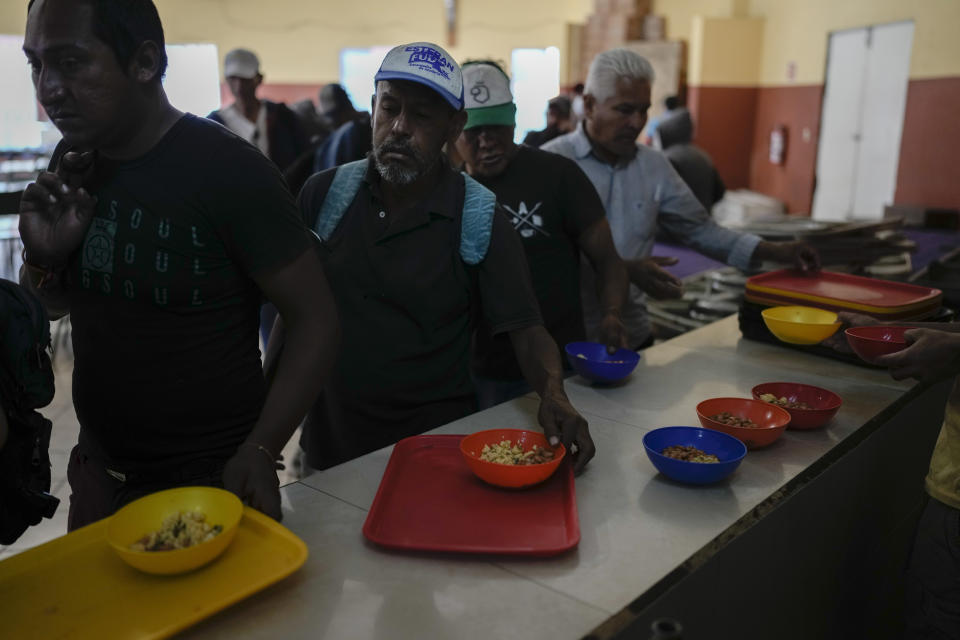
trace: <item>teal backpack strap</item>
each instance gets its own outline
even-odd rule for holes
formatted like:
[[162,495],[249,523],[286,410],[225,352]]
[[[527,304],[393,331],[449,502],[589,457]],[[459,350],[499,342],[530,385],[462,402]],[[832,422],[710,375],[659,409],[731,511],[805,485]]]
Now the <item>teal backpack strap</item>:
[[343,216],[349,208],[360,188],[367,170],[367,160],[365,159],[338,166],[335,175],[314,224],[314,230],[322,240],[327,241],[332,236]]
[[469,265],[478,265],[485,257],[489,246],[496,203],[496,197],[494,193],[469,176],[464,172],[465,188],[461,227],[460,254],[463,261]]

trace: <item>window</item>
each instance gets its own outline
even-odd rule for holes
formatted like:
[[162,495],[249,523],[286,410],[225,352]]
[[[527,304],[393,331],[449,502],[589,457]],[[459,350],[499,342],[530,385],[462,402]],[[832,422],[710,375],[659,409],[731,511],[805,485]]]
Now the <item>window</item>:
[[[511,61],[512,89],[518,110],[515,138],[519,143],[528,131],[545,128],[547,103],[559,94],[559,50],[555,46],[544,49],[514,49]],[[375,90],[373,78],[390,47],[375,47],[368,49],[343,49],[340,58],[340,81],[358,110],[370,110],[370,98]]]
[[[42,109],[37,105],[29,67],[22,50],[23,36],[0,35],[0,102],[0,151],[15,151],[31,149],[52,149],[59,140],[60,135],[52,124],[41,117]],[[220,107],[220,86],[217,47],[211,44],[167,45],[169,64],[163,83],[169,99],[176,108],[203,116]]]
[[179,45],[167,45],[168,67],[163,83],[168,98],[173,106],[180,110],[203,116],[220,108],[221,99],[219,61],[216,44],[181,44]]
[[559,92],[559,48],[549,47],[545,49],[513,49],[511,62],[512,90],[517,108],[517,119],[515,135],[516,142],[520,142],[528,131],[543,129],[546,125],[546,111],[549,100],[557,96]]
[[39,122],[37,104],[35,99],[30,70],[22,50],[23,36],[0,35],[0,85],[3,89],[0,93],[0,150],[4,151],[41,148],[45,130],[53,129],[52,124]]
[[369,111],[371,107],[371,98],[375,91],[374,78],[382,61],[391,47],[381,46],[368,49],[345,49],[341,51],[340,60],[340,82],[349,96],[354,107],[361,111]]

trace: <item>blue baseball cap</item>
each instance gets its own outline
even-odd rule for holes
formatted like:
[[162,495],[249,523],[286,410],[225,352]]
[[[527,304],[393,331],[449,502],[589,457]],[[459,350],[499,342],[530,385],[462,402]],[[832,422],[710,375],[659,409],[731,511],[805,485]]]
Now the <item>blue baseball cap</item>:
[[463,79],[460,67],[450,54],[436,44],[425,42],[418,42],[395,47],[387,53],[375,77],[375,83],[384,80],[405,80],[425,85],[440,94],[455,110],[460,111],[464,105]]

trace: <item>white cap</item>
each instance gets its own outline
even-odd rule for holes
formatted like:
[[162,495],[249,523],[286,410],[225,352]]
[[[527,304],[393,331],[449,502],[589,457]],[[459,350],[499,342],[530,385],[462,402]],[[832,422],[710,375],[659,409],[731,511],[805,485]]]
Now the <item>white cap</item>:
[[465,89],[464,96],[466,109],[484,108],[513,103],[513,98],[510,87],[510,80],[502,70],[492,64],[477,62],[479,63],[466,63],[463,68],[463,73]]
[[244,49],[235,49],[226,54],[224,61],[224,76],[251,79],[260,74],[259,63],[258,57],[251,51]]
[[375,82],[382,80],[405,80],[419,83],[429,87],[438,93],[458,111],[463,108],[463,80],[460,67],[450,54],[437,45],[425,41],[395,47],[388,52],[375,77]]
[[463,67],[465,90],[465,106],[468,117],[464,129],[468,130],[483,126],[503,126],[514,127],[516,123],[516,108],[510,88],[510,80],[504,71],[494,64],[487,62],[467,62]]

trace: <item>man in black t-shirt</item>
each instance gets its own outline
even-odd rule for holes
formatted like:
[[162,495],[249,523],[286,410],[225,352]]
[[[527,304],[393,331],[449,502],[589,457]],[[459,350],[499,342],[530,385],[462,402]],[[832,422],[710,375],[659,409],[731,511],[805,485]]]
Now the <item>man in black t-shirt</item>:
[[[48,171],[26,189],[21,203],[20,230],[25,247],[24,284],[34,289],[54,317],[71,314],[75,358],[73,394],[81,431],[67,470],[71,485],[70,530],[104,517],[131,500],[160,489],[189,484],[221,485],[276,519],[281,515],[275,459],[314,398],[332,361],[337,329],[336,314],[315,246],[278,171],[258,150],[215,123],[176,110],[168,103],[160,81],[166,64],[162,26],[152,0],[34,0],[29,7],[24,47],[41,104],[64,136]],[[257,334],[258,308],[264,294],[287,320],[288,353],[278,362],[268,389],[260,363]]]
[[[590,181],[572,160],[513,142],[516,109],[505,72],[493,62],[474,62],[463,65],[468,120],[456,148],[466,163],[467,172],[495,193],[523,243],[545,326],[558,346],[586,339],[579,291],[581,250],[598,274],[598,293],[606,311],[601,327],[602,340],[613,349],[626,346],[626,333],[619,314],[627,291],[627,274],[615,248],[600,199]],[[488,326],[481,323],[476,335],[473,351],[473,366],[481,409],[528,392],[509,340],[491,334]]]
[[[458,64],[443,50],[431,43],[415,43],[391,49],[376,76],[376,93],[373,104],[373,149],[370,160],[314,175],[301,191],[300,204],[305,220],[325,241],[326,269],[343,321],[343,343],[331,380],[305,422],[302,442],[310,467],[325,468],[461,418],[475,409],[475,393],[469,370],[469,343],[478,317],[515,346],[524,375],[541,397],[539,420],[549,441],[573,445],[574,471],[580,471],[595,452],[586,423],[569,403],[562,386],[562,366],[557,348],[542,324],[519,240],[487,189],[451,169],[442,156],[442,146],[454,142],[464,123],[462,78]],[[267,358],[268,368],[279,344],[272,338]]]
[[529,131],[523,140],[523,144],[537,148],[557,137],[565,134],[575,129],[576,123],[572,115],[572,108],[570,99],[565,96],[558,96],[548,101],[546,129],[535,131]]

